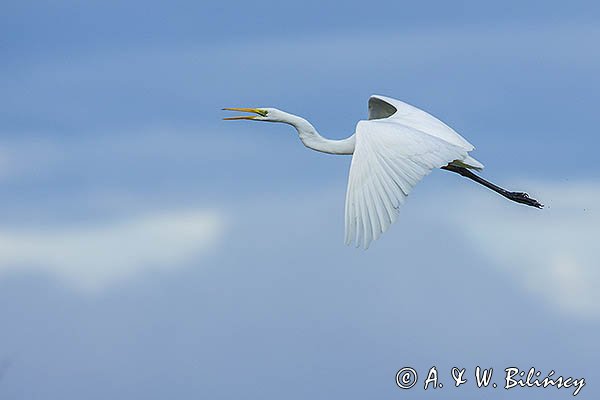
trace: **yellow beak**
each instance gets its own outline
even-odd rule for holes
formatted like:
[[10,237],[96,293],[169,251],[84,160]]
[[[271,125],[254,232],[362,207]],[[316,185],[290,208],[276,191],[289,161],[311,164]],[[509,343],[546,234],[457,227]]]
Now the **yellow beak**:
[[[239,111],[243,112],[254,113],[264,117],[265,113],[263,110],[262,110],[254,108],[223,108],[223,110],[235,111]],[[223,118],[223,120],[252,120],[256,118],[258,116],[234,116],[236,117],[231,117]]]

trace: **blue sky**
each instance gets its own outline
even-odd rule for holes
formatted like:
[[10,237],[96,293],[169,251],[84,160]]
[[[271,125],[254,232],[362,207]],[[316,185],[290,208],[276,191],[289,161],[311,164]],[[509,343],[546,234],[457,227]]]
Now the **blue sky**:
[[[570,398],[570,390],[450,388],[449,367],[490,366],[499,371],[512,365],[587,379],[579,397],[597,398],[600,313],[598,250],[600,189],[597,156],[600,94],[599,7],[592,2],[501,2],[378,2],[376,10],[361,2],[250,3],[234,1],[225,3],[185,2],[3,2],[0,14],[0,253],[0,398],[213,398],[397,398],[406,394],[394,385],[394,375],[402,366],[439,367],[448,387],[435,392],[412,389],[408,395],[440,398]],[[396,224],[366,252],[343,246],[343,206],[349,158],[307,151],[289,127],[272,124],[222,122],[224,106],[274,106],[309,118],[325,137],[339,138],[351,135],[357,120],[365,118],[368,95],[375,93],[397,97],[435,114],[477,146],[474,156],[486,165],[484,176],[506,187],[528,191],[549,207],[539,211],[512,204],[475,184],[440,170],[431,174],[411,194]]]

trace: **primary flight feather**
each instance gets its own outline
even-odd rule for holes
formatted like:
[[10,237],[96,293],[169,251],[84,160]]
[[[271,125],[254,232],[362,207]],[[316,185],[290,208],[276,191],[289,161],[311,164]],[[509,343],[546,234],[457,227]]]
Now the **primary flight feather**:
[[424,111],[401,101],[380,95],[373,95],[369,100],[368,120],[359,121],[354,134],[343,140],[332,140],[322,137],[310,123],[302,118],[274,108],[224,108],[228,110],[249,112],[255,114],[224,119],[229,120],[249,120],[286,123],[295,127],[304,146],[314,150],[331,154],[352,154],[345,208],[345,240],[348,245],[353,243],[366,249],[372,241],[378,239],[397,218],[399,208],[414,186],[426,175],[437,167],[454,172],[469,178],[514,201],[539,208],[544,207],[525,193],[507,191],[485,180],[471,171],[483,169],[483,165],[468,154],[475,147],[451,128],[438,119]]

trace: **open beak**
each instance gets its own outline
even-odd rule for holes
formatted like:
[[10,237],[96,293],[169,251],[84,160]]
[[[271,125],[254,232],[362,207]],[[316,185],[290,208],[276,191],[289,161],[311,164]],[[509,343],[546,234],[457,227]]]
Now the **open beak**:
[[223,118],[223,120],[252,120],[256,118],[258,116],[264,116],[264,111],[260,110],[261,109],[249,108],[223,108],[223,110],[236,111],[246,112],[251,113],[258,114],[255,116],[256,115],[243,116],[239,116]]

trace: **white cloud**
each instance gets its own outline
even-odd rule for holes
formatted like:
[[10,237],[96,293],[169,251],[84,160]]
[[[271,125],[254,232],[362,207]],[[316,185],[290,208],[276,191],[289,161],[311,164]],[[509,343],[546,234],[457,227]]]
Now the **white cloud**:
[[107,287],[112,284],[133,278],[140,273],[156,269],[168,269],[180,267],[193,260],[216,245],[224,229],[224,222],[219,213],[202,210],[191,210],[156,214],[103,224],[74,227],[54,227],[46,229],[14,230],[0,230],[0,275],[18,271],[38,271],[53,275],[80,290],[94,292]]
[[598,243],[600,236],[600,185],[595,183],[564,183],[557,182],[541,184],[529,183],[519,185],[530,190],[547,206],[543,211],[508,203],[504,204],[489,200],[491,195],[482,190],[478,192],[474,191],[467,196],[458,196],[457,204],[449,210],[444,211],[445,219],[451,218],[458,234],[464,234],[476,246],[476,250],[491,259],[498,268],[508,274],[523,288],[540,297],[557,310],[585,317],[596,317],[600,315],[600,292],[596,289],[600,281],[600,247]]

